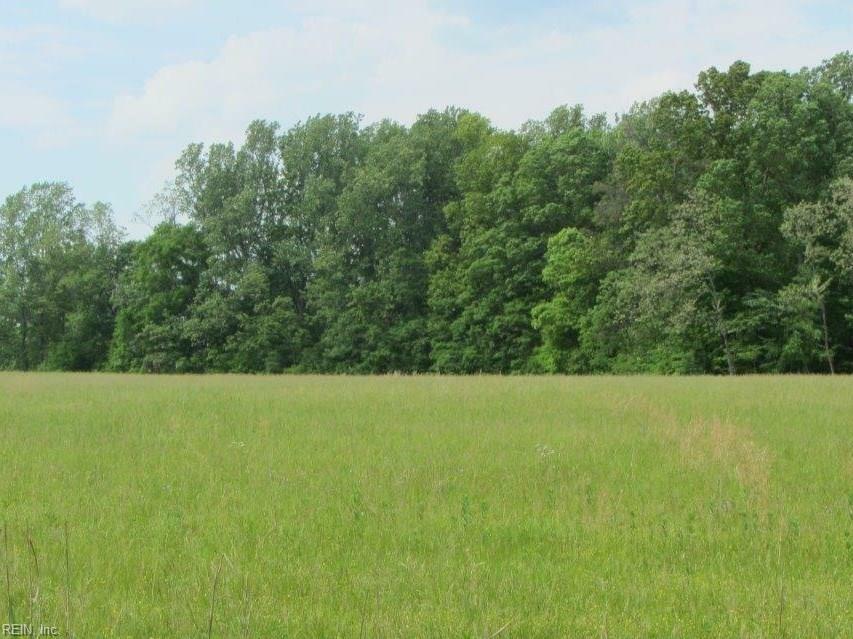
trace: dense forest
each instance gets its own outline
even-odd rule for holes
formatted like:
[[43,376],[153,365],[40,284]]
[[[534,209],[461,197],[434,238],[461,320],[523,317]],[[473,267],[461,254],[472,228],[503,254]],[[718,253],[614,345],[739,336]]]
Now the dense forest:
[[409,127],[387,120],[366,127],[355,114],[316,116],[283,131],[274,123],[259,120],[250,124],[243,144],[189,145],[176,162],[176,177],[149,205],[158,223],[144,241],[126,241],[107,204],[82,205],[64,183],[38,183],[7,198],[0,209],[0,368],[31,370],[306,372],[686,373],[853,372],[853,55],[844,53],[800,73],[754,71],[744,62],[700,73],[694,91],[668,92],[615,118],[588,114],[580,107],[564,107],[515,131],[498,130],[479,114],[453,108],[423,114]]

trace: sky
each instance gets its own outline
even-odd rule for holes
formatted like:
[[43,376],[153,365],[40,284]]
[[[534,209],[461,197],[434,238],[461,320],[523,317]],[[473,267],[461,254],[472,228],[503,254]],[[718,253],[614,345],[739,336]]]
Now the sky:
[[4,0],[0,16],[0,198],[41,180],[70,182],[82,202],[109,201],[130,237],[142,237],[150,230],[134,216],[171,176],[179,152],[191,142],[240,141],[248,123],[257,118],[275,120],[286,128],[317,113],[358,112],[369,123],[388,117],[409,124],[425,110],[453,105],[477,110],[502,128],[514,128],[531,119],[542,119],[557,105],[582,103],[589,112],[619,113],[668,89],[691,89],[700,70],[713,66],[723,69],[740,58],[758,69],[799,70],[853,47],[853,3],[837,1],[703,1],[650,0],[645,2],[513,1],[242,0]]

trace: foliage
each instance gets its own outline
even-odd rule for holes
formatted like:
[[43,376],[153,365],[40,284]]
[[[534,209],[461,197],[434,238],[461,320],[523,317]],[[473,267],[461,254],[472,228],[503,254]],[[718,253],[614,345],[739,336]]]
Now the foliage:
[[479,115],[454,108],[422,114],[410,127],[385,120],[365,127],[355,114],[316,116],[285,130],[266,120],[250,123],[243,143],[191,144],[176,161],[177,175],[147,207],[147,216],[163,220],[147,240],[123,244],[106,205],[84,207],[63,184],[38,184],[8,198],[0,210],[0,367],[153,371],[322,372],[574,373],[655,371],[668,373],[853,372],[853,56],[847,52],[799,73],[754,71],[743,61],[699,73],[695,91],[670,92],[635,106],[614,122],[576,107],[559,107],[543,120],[504,132]]
[[97,368],[103,363],[113,331],[113,310],[110,304],[112,289],[119,267],[119,246],[121,235],[113,223],[109,207],[100,203],[88,208],[77,202],[67,184],[39,183],[7,198],[0,208],[0,368],[86,370]]

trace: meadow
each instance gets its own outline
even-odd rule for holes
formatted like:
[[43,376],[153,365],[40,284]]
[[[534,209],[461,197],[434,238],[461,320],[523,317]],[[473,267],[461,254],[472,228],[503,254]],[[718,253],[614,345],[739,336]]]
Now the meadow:
[[65,637],[852,637],[853,622],[853,379],[840,377],[487,377],[157,376],[0,373],[0,623],[46,624]]

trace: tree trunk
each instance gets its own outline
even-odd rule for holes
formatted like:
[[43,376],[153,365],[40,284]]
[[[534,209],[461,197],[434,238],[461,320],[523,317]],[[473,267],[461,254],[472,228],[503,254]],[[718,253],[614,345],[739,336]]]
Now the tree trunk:
[[834,362],[829,341],[826,306],[822,295],[819,301],[820,305],[822,322],[823,336],[825,356],[826,357],[831,375],[835,375]]
[[26,311],[22,311],[20,318],[20,349],[19,358],[22,370],[29,370],[29,339],[29,325]]
[[723,315],[722,303],[711,282],[711,288],[713,295],[712,299],[714,308],[716,314],[717,326],[718,331],[721,338],[728,369],[728,374],[732,376],[736,375],[736,369],[733,356],[729,345],[727,332]]
[[725,329],[722,326],[720,332],[723,342],[724,350],[727,362],[729,375],[733,376],[736,375],[736,370],[733,358],[729,346],[727,336]]

